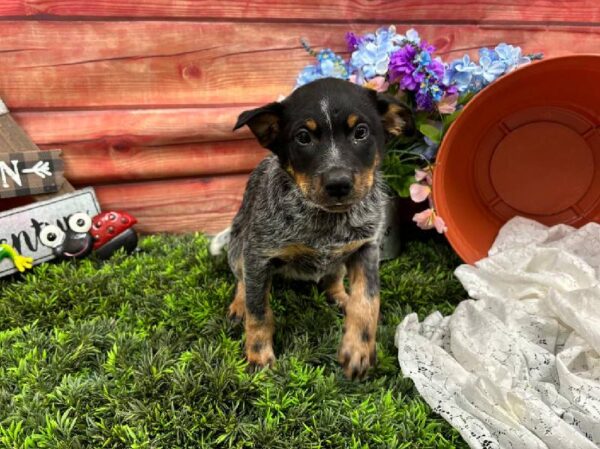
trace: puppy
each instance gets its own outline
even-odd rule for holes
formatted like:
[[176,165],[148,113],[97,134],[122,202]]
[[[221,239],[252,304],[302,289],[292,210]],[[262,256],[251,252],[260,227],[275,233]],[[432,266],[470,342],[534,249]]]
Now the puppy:
[[[250,176],[240,209],[231,226],[213,239],[211,251],[215,254],[228,243],[228,261],[238,283],[235,296],[229,308],[229,318],[244,321],[246,337],[245,350],[250,366],[271,365],[276,358],[273,349],[274,317],[268,301],[272,275],[279,274],[290,278],[320,282],[328,295],[345,313],[344,333],[337,355],[347,378],[363,377],[376,358],[376,336],[379,308],[379,248],[386,199],[379,169],[387,137],[412,133],[413,123],[409,109],[393,98],[342,80],[329,78],[316,81],[299,88],[284,100],[241,113],[234,130],[247,124],[262,146],[274,153],[262,161]],[[346,292],[343,281],[347,273],[351,292]]]

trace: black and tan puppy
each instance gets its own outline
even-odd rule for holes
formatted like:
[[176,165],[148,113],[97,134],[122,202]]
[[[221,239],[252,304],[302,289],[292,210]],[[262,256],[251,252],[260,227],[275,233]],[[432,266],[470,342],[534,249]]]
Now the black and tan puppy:
[[[413,126],[408,110],[394,99],[345,81],[334,79],[322,79],[301,87],[284,100],[241,113],[234,130],[247,124],[261,144],[274,153],[262,161],[250,176],[241,207],[231,226],[213,240],[211,251],[216,254],[228,242],[228,261],[237,279],[237,291],[228,313],[232,319],[245,319],[246,352],[249,363],[259,366],[272,364],[276,358],[273,349],[274,317],[268,301],[272,274],[303,280],[320,281],[328,294],[345,312],[344,333],[338,355],[347,377],[362,377],[375,360],[375,343],[379,310],[379,243],[384,217],[385,196],[379,170],[387,136],[407,132]],[[346,272],[349,276],[350,292],[346,292],[343,282]]]

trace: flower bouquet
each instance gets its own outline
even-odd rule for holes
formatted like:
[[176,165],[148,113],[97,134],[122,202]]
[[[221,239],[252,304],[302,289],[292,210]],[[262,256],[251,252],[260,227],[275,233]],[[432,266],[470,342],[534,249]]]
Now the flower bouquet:
[[413,220],[422,229],[435,229],[441,233],[446,231],[444,220],[436,212],[431,194],[436,154],[443,137],[466,103],[479,91],[499,77],[535,59],[542,59],[540,54],[524,56],[519,47],[501,43],[493,49],[480,48],[478,61],[474,61],[467,55],[447,63],[434,56],[435,47],[421,39],[417,31],[410,29],[404,34],[397,34],[394,25],[362,36],[350,32],[345,35],[350,56],[348,60],[328,49],[315,51],[302,39],[303,46],[317,61],[302,70],[297,79],[296,88],[319,78],[332,77],[344,79],[380,92],[387,92],[398,97],[413,109],[417,134],[410,138],[397,138],[389,143],[383,169],[388,183],[401,197],[409,197],[416,202],[428,202],[428,208],[414,215]]

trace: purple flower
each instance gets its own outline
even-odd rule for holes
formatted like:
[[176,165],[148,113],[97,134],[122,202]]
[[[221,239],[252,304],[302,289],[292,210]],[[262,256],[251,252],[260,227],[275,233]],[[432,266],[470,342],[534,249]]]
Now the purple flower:
[[449,95],[453,95],[458,93],[458,88],[454,85],[448,86],[444,85],[446,93]]
[[421,82],[424,77],[420,73],[414,72],[411,74],[405,75],[400,82],[400,89],[405,90],[413,91],[417,89]]
[[345,36],[345,38],[347,45],[348,51],[352,52],[356,50],[362,41],[363,39],[352,32],[347,32]]
[[[431,110],[436,102],[440,101],[445,93],[449,91],[449,87],[443,83],[443,79],[445,67],[440,58],[433,58],[434,47],[423,41],[419,46],[408,43],[392,54],[388,73],[391,82],[399,82],[400,89],[415,92],[415,98],[418,110]],[[456,92],[453,87],[451,93]]]
[[421,110],[429,110],[433,108],[433,100],[431,96],[427,91],[421,91],[420,89],[420,91],[416,93],[415,99],[416,99],[417,108]]
[[416,48],[412,45],[408,44],[393,53],[392,53],[388,72],[389,74],[390,81],[395,81],[399,79],[402,79],[408,75],[412,75],[416,68],[413,62],[417,53]]
[[442,80],[444,73],[444,65],[441,60],[436,58],[431,61],[428,66],[429,71],[438,79],[436,80]]
[[435,50],[435,46],[431,45],[425,41],[422,41],[420,47],[422,51],[432,54]]

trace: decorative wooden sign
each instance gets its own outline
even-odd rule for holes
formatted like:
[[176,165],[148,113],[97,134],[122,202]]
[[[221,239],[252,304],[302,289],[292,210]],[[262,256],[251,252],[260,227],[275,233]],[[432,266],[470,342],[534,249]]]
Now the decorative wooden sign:
[[[40,243],[40,233],[44,226],[51,224],[55,225],[65,231],[68,227],[68,218],[75,213],[82,212],[92,217],[101,211],[93,188],[87,188],[44,201],[40,201],[32,204],[0,213],[0,242],[11,246],[23,256],[33,257],[33,265],[54,259],[54,255],[51,248],[45,246]],[[5,259],[0,262],[0,277],[17,272],[10,260]]]
[[63,175],[64,169],[63,161],[60,157],[61,150],[49,150],[47,151],[32,151],[0,154],[0,199],[21,196],[27,196],[57,192],[64,181]]
[[[19,125],[13,119],[3,101],[0,98],[0,160],[5,164],[0,163],[0,198],[7,198],[10,191],[17,194],[9,196],[21,196],[18,192],[21,187],[15,182],[15,178],[22,180],[15,171],[15,166],[12,162],[15,157],[22,157],[23,165],[17,166],[20,170],[19,175],[25,175],[25,179],[34,184],[32,194],[35,200],[45,200],[54,195],[61,195],[75,190],[71,184],[62,178],[63,167],[55,150],[41,151],[31,140]],[[55,177],[56,183],[56,189],[52,190],[50,177],[43,178],[39,175],[45,175],[49,170],[52,176],[56,172],[61,177]],[[41,190],[34,185],[40,180],[47,185],[49,190]],[[22,155],[30,153],[39,154],[39,159],[32,155],[26,157]],[[23,167],[29,172],[23,173]],[[10,187],[4,187],[7,183]],[[36,181],[35,177],[41,178]],[[7,192],[5,196],[2,192]]]

